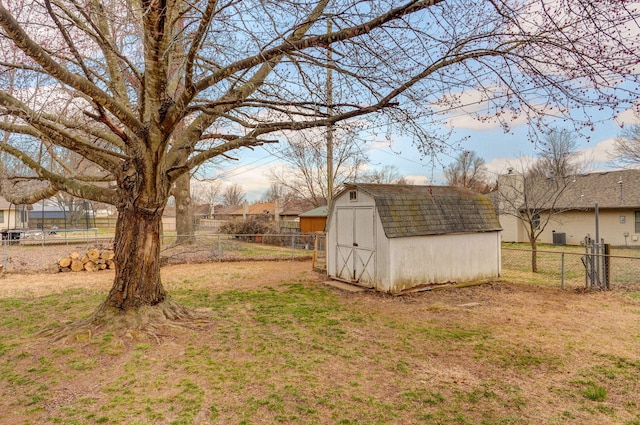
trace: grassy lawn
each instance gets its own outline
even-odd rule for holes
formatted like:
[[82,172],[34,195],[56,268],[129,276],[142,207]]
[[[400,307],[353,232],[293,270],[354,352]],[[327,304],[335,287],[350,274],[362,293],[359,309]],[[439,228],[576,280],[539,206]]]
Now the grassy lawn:
[[[1,424],[278,424],[640,424],[640,291],[620,291],[586,294],[535,285],[503,283],[400,297],[371,293],[346,293],[320,284],[320,277],[293,263],[252,263],[238,265],[212,264],[165,268],[163,278],[173,297],[186,305],[209,312],[213,320],[197,330],[168,329],[158,340],[133,332],[79,335],[73,340],[53,342],[34,334],[46,327],[54,327],[90,314],[105,296],[106,286],[81,285],[59,292],[28,297],[6,296],[0,299],[0,418]],[[278,268],[297,267],[283,279],[268,279]]]

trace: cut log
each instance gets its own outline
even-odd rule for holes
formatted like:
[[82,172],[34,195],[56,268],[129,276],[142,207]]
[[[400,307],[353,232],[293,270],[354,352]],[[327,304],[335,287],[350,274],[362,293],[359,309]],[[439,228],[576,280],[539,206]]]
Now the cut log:
[[67,257],[64,257],[58,260],[57,267],[59,271],[80,271],[84,270],[89,271],[95,271],[116,268],[113,259],[116,255],[112,249],[102,250],[96,248],[92,248],[85,253],[74,252]]
[[58,265],[62,268],[67,268],[71,265],[72,259],[69,257],[63,257],[65,258],[61,258],[58,262]]
[[70,266],[70,269],[75,272],[83,270],[84,266],[84,265],[81,260],[77,259],[73,259]]
[[115,253],[111,250],[104,250],[100,255],[101,259],[110,260],[111,260],[115,257]]
[[101,254],[99,250],[94,248],[87,251],[87,256],[91,261],[95,261],[99,259]]

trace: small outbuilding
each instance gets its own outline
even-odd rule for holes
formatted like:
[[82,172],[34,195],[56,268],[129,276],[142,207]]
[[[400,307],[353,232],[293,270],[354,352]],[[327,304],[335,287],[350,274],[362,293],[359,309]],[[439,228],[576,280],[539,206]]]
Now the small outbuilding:
[[345,281],[385,292],[397,293],[407,289],[438,283],[470,281],[498,277],[501,272],[501,228],[489,197],[462,188],[438,186],[359,184],[348,184],[334,198],[328,215],[327,228],[327,272],[330,278]]
[[299,214],[300,222],[300,229],[301,233],[325,232],[328,210],[327,206],[321,206],[306,212]]

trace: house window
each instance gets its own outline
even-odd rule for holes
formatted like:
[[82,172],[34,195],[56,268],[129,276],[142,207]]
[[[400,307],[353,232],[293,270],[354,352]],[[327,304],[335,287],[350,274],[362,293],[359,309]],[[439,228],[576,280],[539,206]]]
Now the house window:
[[357,201],[357,191],[354,190],[349,192],[349,200],[352,201]]
[[536,213],[533,214],[532,219],[533,228],[537,230],[540,228],[540,214],[536,212]]
[[0,210],[0,223],[4,223],[4,211],[2,210]]
[[635,211],[635,232],[633,232],[637,234],[640,233],[640,211]]

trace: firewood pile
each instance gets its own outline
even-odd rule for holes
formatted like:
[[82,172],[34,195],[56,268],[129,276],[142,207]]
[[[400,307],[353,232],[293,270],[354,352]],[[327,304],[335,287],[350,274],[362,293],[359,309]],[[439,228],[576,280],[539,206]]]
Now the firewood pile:
[[101,250],[94,248],[83,254],[74,252],[69,255],[58,260],[58,267],[60,272],[67,272],[71,271],[75,272],[84,271],[96,271],[116,268],[115,267],[115,263],[113,259],[115,255],[111,249]]

